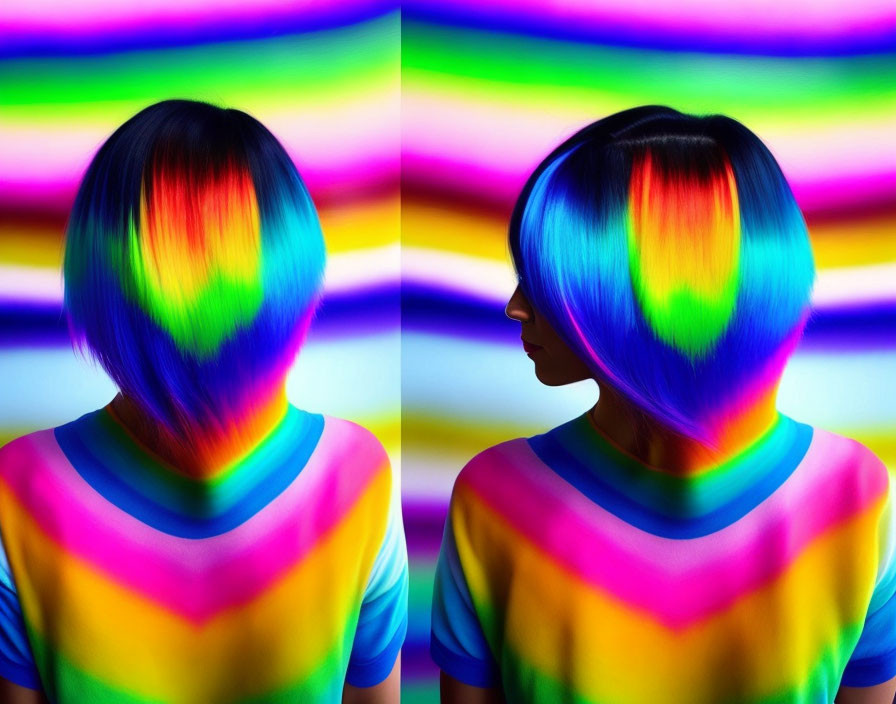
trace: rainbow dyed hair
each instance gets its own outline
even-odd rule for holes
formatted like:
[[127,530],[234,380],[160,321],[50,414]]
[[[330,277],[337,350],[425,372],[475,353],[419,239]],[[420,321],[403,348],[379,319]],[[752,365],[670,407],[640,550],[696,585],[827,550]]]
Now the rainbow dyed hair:
[[283,384],[319,299],[326,253],[316,210],[297,170],[281,144],[260,122],[240,111],[187,100],[166,100],[144,109],[119,127],[97,152],[82,181],[66,228],[64,304],[72,337],[79,349],[87,348],[127,396],[179,438],[227,432],[234,420],[250,414]]
[[787,359],[797,343],[809,316],[814,263],[805,222],[778,164],[759,138],[738,122],[722,115],[692,116],[665,107],[647,106],[620,112],[592,124],[570,137],[542,161],[524,186],[510,221],[510,247],[523,292],[595,374],[597,382],[609,385],[671,431],[718,448],[716,429],[723,417],[734,417],[760,396],[776,388]]

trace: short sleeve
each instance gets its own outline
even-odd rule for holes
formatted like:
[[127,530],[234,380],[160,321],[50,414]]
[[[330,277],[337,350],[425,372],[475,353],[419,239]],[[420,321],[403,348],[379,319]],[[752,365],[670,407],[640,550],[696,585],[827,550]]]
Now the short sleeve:
[[889,484],[887,497],[880,521],[880,561],[875,584],[861,635],[846,666],[841,681],[842,686],[858,687],[875,686],[896,676],[896,489],[893,477],[888,475]]
[[374,563],[362,603],[345,681],[354,687],[372,687],[385,680],[392,671],[407,632],[408,620],[408,563],[406,543],[401,511],[399,482],[393,481],[386,529],[383,541]]
[[28,642],[23,618],[5,550],[0,539],[0,676],[20,686],[37,690],[41,689],[39,677]]
[[500,684],[499,669],[492,655],[478,619],[458,554],[452,520],[452,511],[449,510],[436,569],[432,607],[430,653],[432,658],[441,670],[460,682],[477,687],[490,687]]

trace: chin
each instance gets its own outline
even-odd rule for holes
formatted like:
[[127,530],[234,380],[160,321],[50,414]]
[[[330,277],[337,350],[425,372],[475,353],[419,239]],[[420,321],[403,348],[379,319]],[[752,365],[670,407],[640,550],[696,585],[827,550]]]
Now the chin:
[[562,386],[579,380],[580,379],[569,378],[569,376],[558,372],[557,370],[544,370],[536,367],[535,372],[536,378],[543,384],[547,386]]

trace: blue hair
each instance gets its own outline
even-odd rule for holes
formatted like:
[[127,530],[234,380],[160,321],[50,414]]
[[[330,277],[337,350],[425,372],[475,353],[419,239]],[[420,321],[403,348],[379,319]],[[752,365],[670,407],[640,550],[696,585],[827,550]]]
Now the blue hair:
[[299,347],[320,295],[325,263],[325,248],[316,209],[298,172],[282,145],[262,124],[244,112],[186,100],[167,100],[145,108],[118,128],[99,149],[82,179],[66,229],[64,265],[64,306],[73,342],[96,358],[121,390],[148,414],[186,442],[198,433],[221,432],[272,394],[283,381]]
[[521,287],[532,304],[591,369],[599,383],[611,385],[639,409],[672,431],[714,447],[720,416],[748,407],[752,399],[775,388],[787,358],[797,343],[808,318],[815,269],[805,221],[776,160],[759,139],[739,122],[721,115],[694,116],[656,105],[623,111],[589,125],[565,141],[542,161],[524,185],[510,220],[509,243]]

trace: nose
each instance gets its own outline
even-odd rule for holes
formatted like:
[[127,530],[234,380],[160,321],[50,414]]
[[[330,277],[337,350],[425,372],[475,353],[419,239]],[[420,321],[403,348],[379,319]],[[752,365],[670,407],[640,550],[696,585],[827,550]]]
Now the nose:
[[505,308],[505,315],[509,318],[523,323],[532,321],[533,317],[533,311],[520,286],[518,285],[509,300]]

